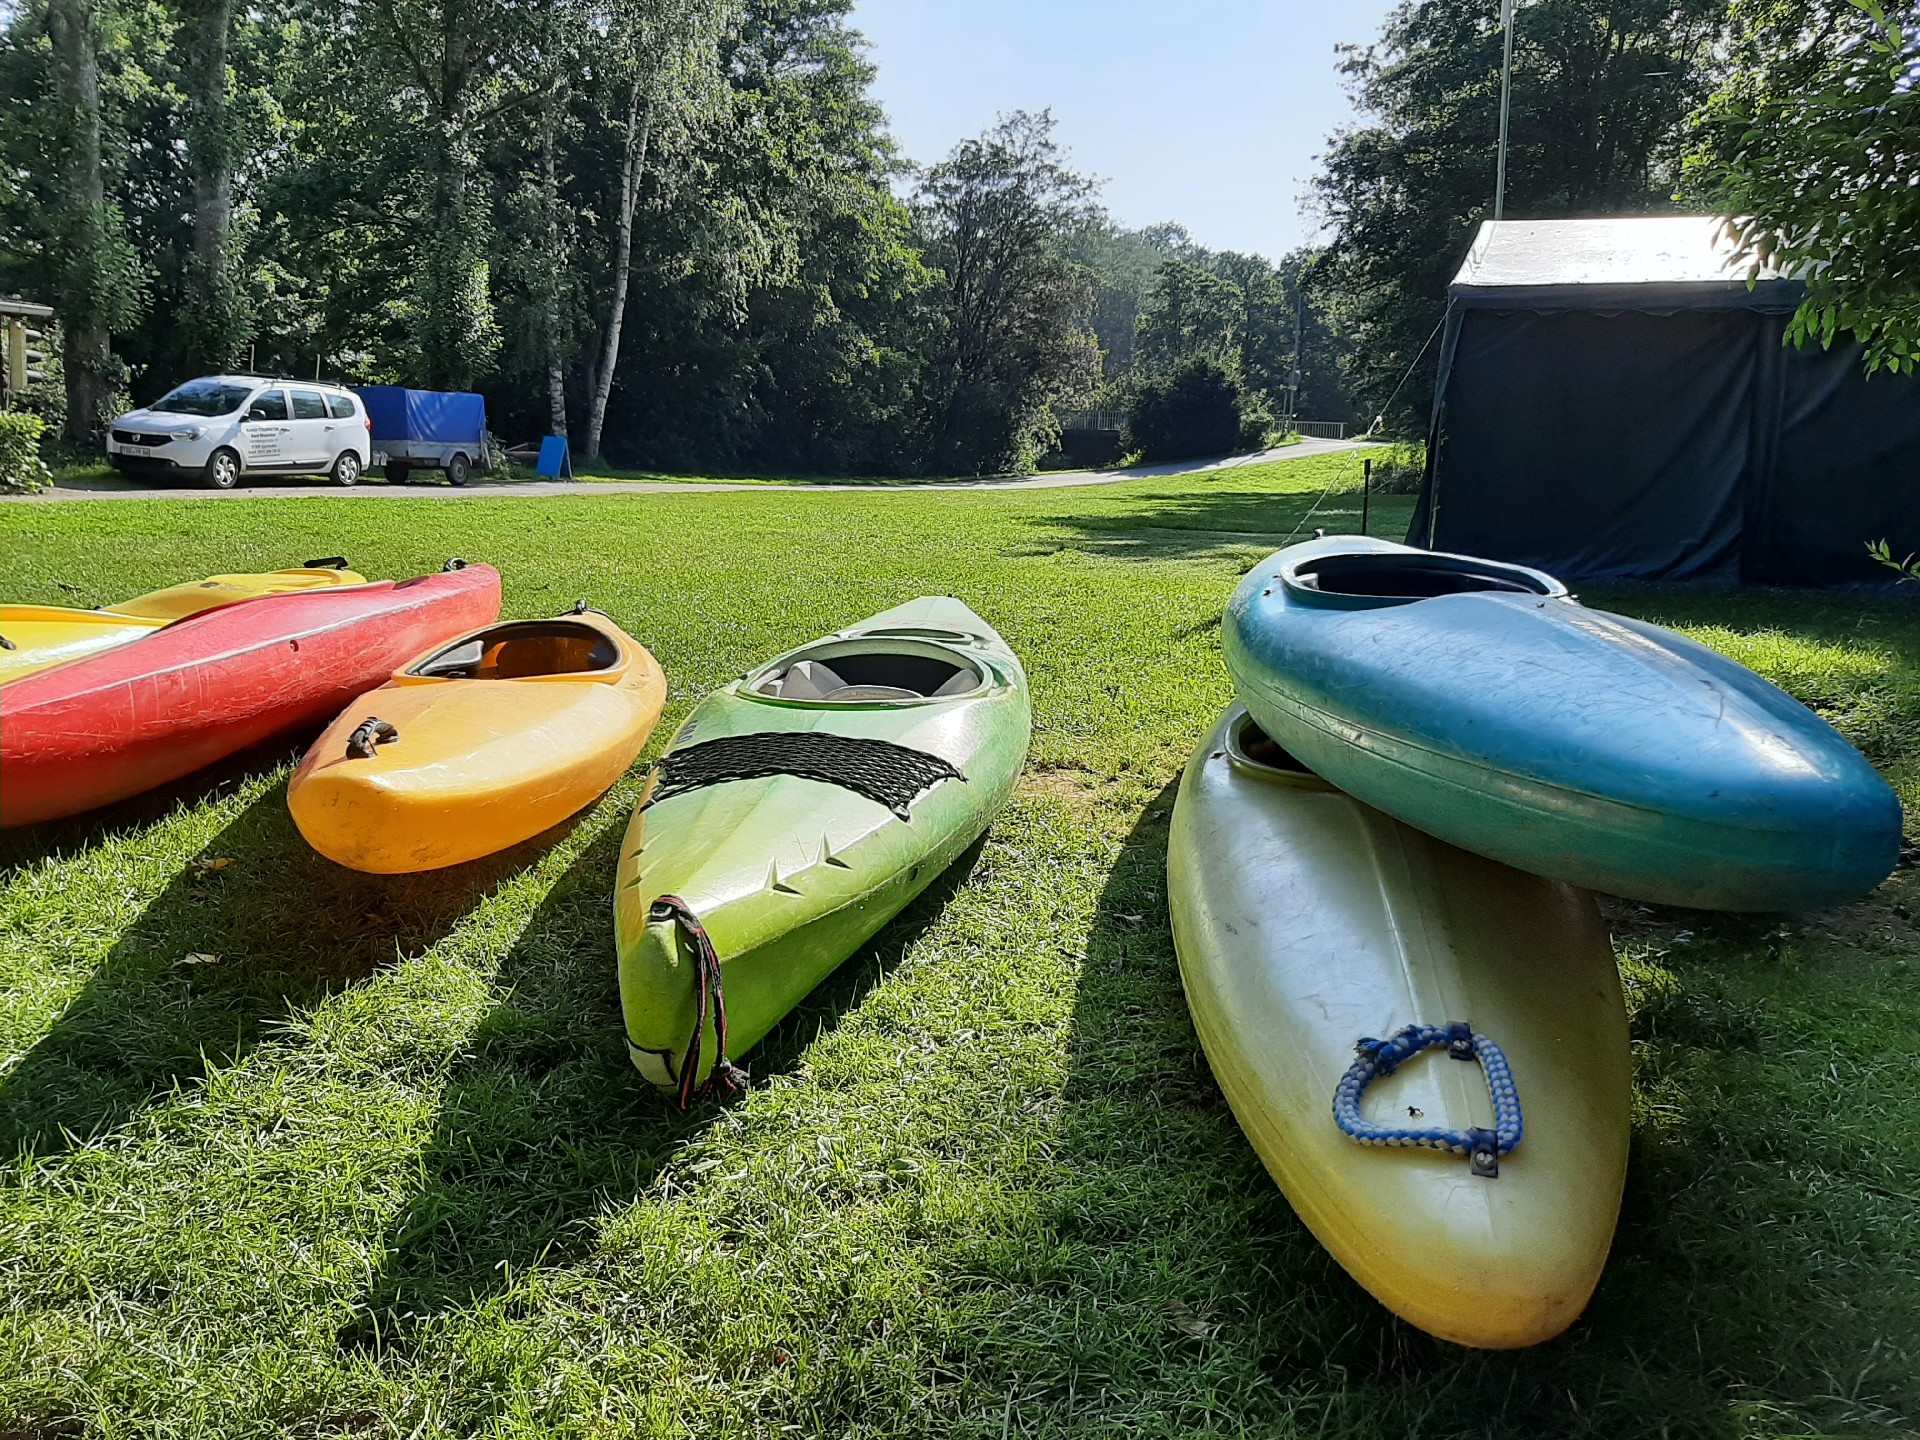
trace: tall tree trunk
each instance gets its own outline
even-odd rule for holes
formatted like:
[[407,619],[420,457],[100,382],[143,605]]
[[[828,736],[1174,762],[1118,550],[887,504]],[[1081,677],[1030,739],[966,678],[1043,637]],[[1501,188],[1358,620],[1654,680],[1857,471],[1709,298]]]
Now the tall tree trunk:
[[96,289],[99,268],[97,258],[107,220],[102,162],[96,16],[92,0],[50,0],[48,20],[62,121],[66,211],[60,223],[65,293],[60,298],[65,324],[64,373],[67,411],[63,438],[76,443],[90,443],[101,417],[111,363],[110,337]]
[[543,317],[547,363],[547,377],[551,433],[563,437],[568,435],[563,351],[560,321],[561,277],[565,271],[565,260],[561,253],[558,186],[556,176],[555,133],[557,125],[557,101],[544,107],[541,146],[542,179],[546,224],[548,278]]
[[194,199],[193,256],[188,288],[188,349],[197,363],[220,368],[232,363],[251,333],[250,317],[231,268],[233,149],[230,127],[228,68],[232,0],[199,0],[187,11],[187,74],[190,114],[187,148]]
[[650,104],[644,122],[640,118],[642,87],[637,80],[631,93],[614,255],[614,276],[603,346],[592,388],[584,453],[588,458],[599,458],[606,410],[615,374],[631,270],[631,251],[634,220],[650,142],[652,119]]

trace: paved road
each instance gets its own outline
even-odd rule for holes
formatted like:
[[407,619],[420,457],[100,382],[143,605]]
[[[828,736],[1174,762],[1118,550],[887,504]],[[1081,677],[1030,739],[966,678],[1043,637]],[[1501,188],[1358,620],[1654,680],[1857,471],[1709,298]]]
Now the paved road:
[[659,481],[567,482],[542,481],[491,483],[481,481],[462,489],[435,482],[402,486],[376,482],[345,488],[323,483],[263,481],[224,492],[187,485],[138,484],[113,477],[60,486],[29,496],[0,497],[0,503],[35,503],[111,499],[200,499],[317,497],[340,498],[413,498],[455,500],[489,497],[763,491],[771,489],[814,491],[856,491],[885,494],[932,490],[1006,490],[1066,488],[1107,485],[1143,478],[1204,473],[1281,460],[1300,459],[1372,447],[1370,442],[1305,439],[1288,447],[1209,461],[1181,462],[1122,470],[1055,473],[1019,479],[876,485],[798,483],[781,485]]

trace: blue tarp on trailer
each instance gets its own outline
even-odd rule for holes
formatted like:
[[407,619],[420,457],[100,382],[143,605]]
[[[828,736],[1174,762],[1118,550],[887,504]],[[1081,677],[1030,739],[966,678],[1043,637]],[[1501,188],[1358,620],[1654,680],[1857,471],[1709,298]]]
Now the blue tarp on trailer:
[[364,404],[371,424],[373,444],[414,442],[478,445],[486,425],[483,396],[469,393],[420,391],[394,386],[354,387]]

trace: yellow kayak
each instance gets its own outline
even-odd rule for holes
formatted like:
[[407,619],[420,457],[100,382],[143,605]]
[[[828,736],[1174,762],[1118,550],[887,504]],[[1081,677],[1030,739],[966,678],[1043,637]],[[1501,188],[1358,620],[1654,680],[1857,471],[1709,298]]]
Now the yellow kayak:
[[645,746],[665,702],[665,679],[654,657],[603,614],[585,610],[562,618],[496,624],[436,648],[348,707],[312,746],[288,784],[288,802],[297,827],[318,852],[345,866],[370,873],[407,873],[436,869],[480,858],[538,835],[590,804],[615,783]]
[[1169,852],[1169,895],[1179,963],[1196,1028],[1217,1080],[1253,1146],[1304,1222],[1352,1276],[1398,1315],[1444,1340],[1478,1348],[1519,1348],[1555,1337],[1581,1314],[1605,1265],[1623,1191],[1630,1127],[1630,1055],[1626,1011],[1609,941],[1592,895],[1455,849],[1364,805],[1301,769],[1234,706],[1189,762],[1175,808]]
[[35,605],[0,604],[0,685],[60,664],[129,643],[181,619],[262,596],[368,583],[363,576],[346,568],[344,559],[312,563],[302,568],[263,573],[218,575],[161,589],[100,610]]

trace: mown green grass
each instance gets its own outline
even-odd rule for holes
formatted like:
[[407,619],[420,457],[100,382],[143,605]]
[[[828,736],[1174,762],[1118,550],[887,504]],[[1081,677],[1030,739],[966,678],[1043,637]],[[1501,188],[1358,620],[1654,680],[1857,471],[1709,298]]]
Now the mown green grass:
[[[742,1103],[682,1119],[636,1080],[621,1053],[607,896],[634,781],[545,842],[445,875],[384,880],[341,872],[306,851],[285,814],[286,751],[252,757],[106,816],[0,840],[0,1431],[108,1436],[755,1435],[1765,1436],[1912,1433],[1920,1407],[1920,997],[1914,884],[1905,872],[1869,901],[1823,916],[1735,918],[1613,907],[1635,1014],[1637,1134],[1616,1252],[1589,1315],[1564,1339],[1519,1356],[1469,1354],[1423,1337],[1373,1305],[1306,1234],[1245,1145],[1194,1044],[1167,932],[1163,869],[1170,786],[1190,742],[1228,697],[1215,625],[1237,575],[1295,531],[1346,457],[1093,490],[624,496],[364,503],[326,499],[0,506],[9,596],[90,604],[192,574],[344,553],[369,574],[421,573],[455,554],[502,565],[511,616],[550,614],[585,596],[655,648],[674,687],[659,741],[699,693],[781,648],[922,592],[956,593],[997,624],[1028,662],[1037,710],[1032,766],[1016,800],[975,855],[830,982],[750,1060],[757,1086]],[[1587,597],[1690,629],[1817,704],[1920,800],[1920,618],[1907,600],[1642,591]],[[1359,497],[1334,494],[1307,524],[1352,529]],[[1409,501],[1381,498],[1375,528],[1404,527]]]

